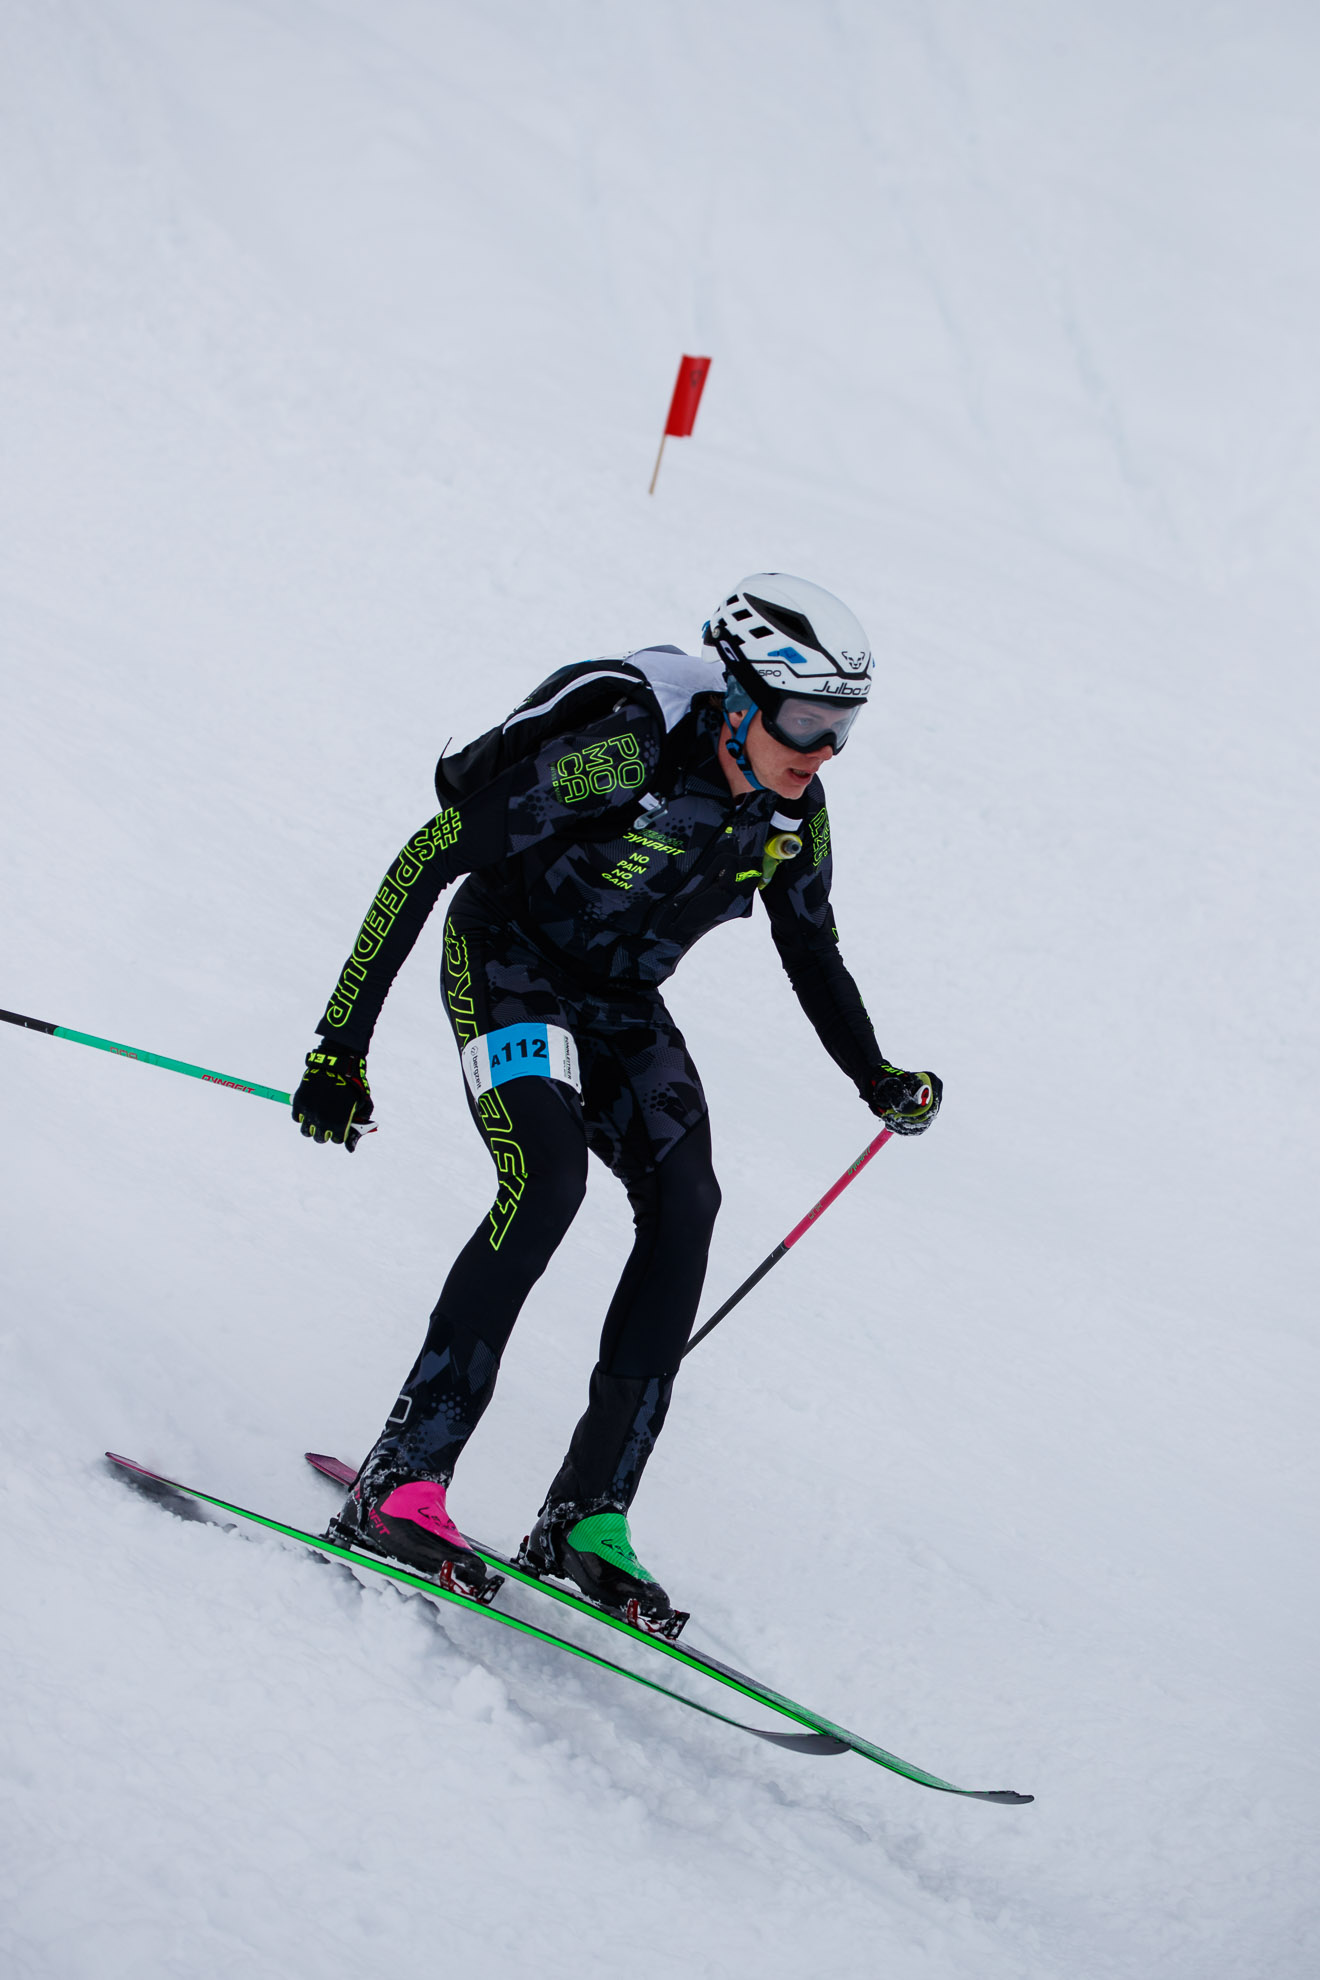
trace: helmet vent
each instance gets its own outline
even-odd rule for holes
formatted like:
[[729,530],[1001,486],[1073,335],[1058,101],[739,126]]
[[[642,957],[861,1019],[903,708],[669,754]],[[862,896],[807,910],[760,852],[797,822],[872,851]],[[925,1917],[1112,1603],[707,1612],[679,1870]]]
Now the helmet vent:
[[749,618],[753,616],[750,610],[744,608],[732,613],[733,620],[741,621]]
[[[778,605],[754,596],[749,591],[746,595],[749,604],[759,611],[774,629],[794,640],[830,657],[818,638],[808,618],[794,609]],[[751,637],[763,632],[768,632],[768,628],[753,628]]]

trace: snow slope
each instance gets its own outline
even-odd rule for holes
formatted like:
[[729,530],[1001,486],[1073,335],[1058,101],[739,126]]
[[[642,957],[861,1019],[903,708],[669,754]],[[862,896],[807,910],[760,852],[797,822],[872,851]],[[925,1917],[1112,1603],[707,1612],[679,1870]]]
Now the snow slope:
[[[642,1554],[695,1612],[694,1636],[917,1762],[968,1784],[1034,1790],[1023,1811],[939,1798],[853,1759],[803,1761],[263,1542],[167,1519],[105,1476],[105,1446],[306,1523],[332,1505],[298,1453],[365,1448],[412,1356],[446,1265],[489,1198],[436,1000],[437,924],[390,996],[371,1064],[382,1130],[353,1160],[302,1142],[275,1106],[5,1028],[1,1967],[18,1976],[370,1976],[414,1973],[901,1976],[901,1980],[1290,1980],[1316,1971],[1314,1148],[1320,1110],[1313,1004],[1320,281],[1316,16],[1291,0],[1001,0],[459,5],[440,0],[9,0],[0,19],[0,589],[5,730],[2,1005],[280,1086],[294,1084],[314,1020],[383,867],[427,812],[437,750],[488,725],[555,664],[660,639],[692,644],[715,597],[749,568],[800,570],[853,602],[881,653],[879,704],[830,776],[841,938],[891,1057],[944,1075],[946,1110],[925,1142],[893,1146],[689,1366],[635,1514]],[[870,1122],[797,1013],[759,917],[690,957],[671,996],[707,1080],[725,1199],[707,1300],[718,1302],[866,1142]],[[564,1447],[628,1230],[620,1194],[602,1176],[524,1318],[453,1496],[460,1521],[516,1540]],[[644,490],[680,350],[715,358],[697,431]]]

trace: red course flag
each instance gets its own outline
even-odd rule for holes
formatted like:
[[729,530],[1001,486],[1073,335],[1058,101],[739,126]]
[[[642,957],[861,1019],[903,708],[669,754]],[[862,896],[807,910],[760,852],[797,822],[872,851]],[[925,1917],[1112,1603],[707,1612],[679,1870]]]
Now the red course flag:
[[681,359],[676,381],[649,491],[654,493],[666,437],[690,437],[711,362],[711,358],[684,354]]
[[665,436],[687,437],[691,435],[711,361],[709,357],[699,357],[684,355],[681,361],[665,427]]

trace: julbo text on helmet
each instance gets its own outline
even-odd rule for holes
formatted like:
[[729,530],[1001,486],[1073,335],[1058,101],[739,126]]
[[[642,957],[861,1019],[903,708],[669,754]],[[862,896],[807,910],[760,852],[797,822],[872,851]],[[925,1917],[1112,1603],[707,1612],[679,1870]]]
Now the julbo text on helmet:
[[778,573],[761,573],[745,579],[720,605],[703,630],[703,641],[717,651],[730,677],[760,711],[764,727],[778,742],[806,754],[828,743],[837,755],[869,695],[873,663],[869,642],[860,622],[836,596],[806,580]]

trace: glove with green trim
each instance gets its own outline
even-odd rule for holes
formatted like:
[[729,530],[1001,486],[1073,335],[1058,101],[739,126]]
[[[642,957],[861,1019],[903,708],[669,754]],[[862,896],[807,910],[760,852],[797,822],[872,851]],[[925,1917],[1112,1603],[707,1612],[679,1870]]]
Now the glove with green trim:
[[319,1141],[343,1144],[351,1154],[362,1136],[374,1111],[363,1055],[313,1050],[306,1055],[304,1076],[293,1097],[292,1111],[303,1135]]
[[932,1072],[906,1072],[883,1062],[881,1067],[872,1074],[863,1095],[872,1111],[896,1134],[904,1136],[922,1134],[937,1116],[942,1098],[942,1081]]

